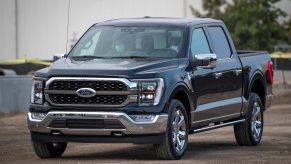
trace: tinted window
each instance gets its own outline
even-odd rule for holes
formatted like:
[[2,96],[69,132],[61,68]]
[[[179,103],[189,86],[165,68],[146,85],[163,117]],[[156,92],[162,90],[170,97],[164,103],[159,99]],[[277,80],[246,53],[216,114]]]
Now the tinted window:
[[209,45],[204,32],[202,28],[197,28],[199,29],[195,29],[192,34],[191,49],[192,55],[201,54],[209,54],[210,52],[210,50]]
[[214,50],[214,51],[219,59],[227,58],[231,56],[231,52],[227,39],[223,30],[221,27],[209,27],[208,30],[210,34],[210,36],[213,42]]

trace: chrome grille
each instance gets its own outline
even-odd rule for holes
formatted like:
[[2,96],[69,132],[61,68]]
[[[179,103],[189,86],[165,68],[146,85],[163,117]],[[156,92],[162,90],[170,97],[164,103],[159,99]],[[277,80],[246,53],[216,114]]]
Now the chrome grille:
[[57,80],[59,81],[54,81],[50,84],[49,89],[52,90],[76,90],[82,88],[91,88],[95,90],[96,91],[125,91],[127,90],[127,86],[123,83],[119,81],[63,81]]
[[[137,102],[138,91],[137,88],[137,83],[128,80],[123,78],[86,78],[60,77],[53,77],[46,82],[46,86],[44,91],[46,100],[51,104],[55,106],[80,106],[103,107],[120,107],[125,105],[131,102]],[[95,90],[96,94],[91,97],[84,97],[77,94],[77,90],[82,88],[89,88]]]

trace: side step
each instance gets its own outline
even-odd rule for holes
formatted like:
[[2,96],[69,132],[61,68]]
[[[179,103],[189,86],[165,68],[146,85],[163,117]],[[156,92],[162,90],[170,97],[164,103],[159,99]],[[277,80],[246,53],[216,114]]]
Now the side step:
[[238,120],[229,122],[223,123],[216,125],[209,126],[198,129],[196,129],[191,132],[196,133],[197,133],[206,131],[219,128],[228,126],[233,125],[239,123],[245,122],[245,119],[240,119],[242,120]]

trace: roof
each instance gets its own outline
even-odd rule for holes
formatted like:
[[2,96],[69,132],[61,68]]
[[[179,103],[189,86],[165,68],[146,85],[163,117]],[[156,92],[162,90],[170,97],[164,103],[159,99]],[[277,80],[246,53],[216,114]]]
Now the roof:
[[150,26],[161,25],[168,26],[166,25],[175,26],[185,26],[191,23],[198,23],[196,24],[206,23],[221,22],[221,21],[213,19],[207,18],[177,18],[159,17],[146,17],[142,18],[133,18],[117,19],[109,20],[95,24],[98,25],[125,26]]

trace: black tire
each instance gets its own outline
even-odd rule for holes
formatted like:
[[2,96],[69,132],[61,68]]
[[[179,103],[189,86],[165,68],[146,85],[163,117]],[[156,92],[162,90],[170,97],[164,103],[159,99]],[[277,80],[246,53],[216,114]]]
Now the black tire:
[[[188,119],[185,107],[184,106],[179,100],[173,99],[170,103],[168,110],[168,114],[169,116],[168,120],[166,133],[164,135],[164,139],[162,143],[154,145],[154,148],[158,157],[158,158],[162,159],[173,160],[180,159],[184,154],[186,150],[188,143],[188,136],[189,128]],[[183,120],[182,117],[183,116],[185,124],[180,120]],[[182,135],[179,134],[184,134]],[[175,137],[175,142],[174,140]],[[176,149],[181,149],[179,150]]]
[[[234,131],[236,140],[239,146],[255,146],[259,144],[262,137],[264,121],[263,114],[264,109],[260,98],[256,93],[250,93],[249,100],[249,102],[247,112],[245,118],[245,122],[238,124],[234,125]],[[259,107],[260,111],[261,112],[255,112],[258,111]],[[256,116],[255,113],[259,113]],[[257,131],[257,128],[261,130]]]
[[57,158],[61,157],[65,150],[67,146],[67,143],[50,143],[36,142],[32,141],[33,148],[37,156],[41,158]]

